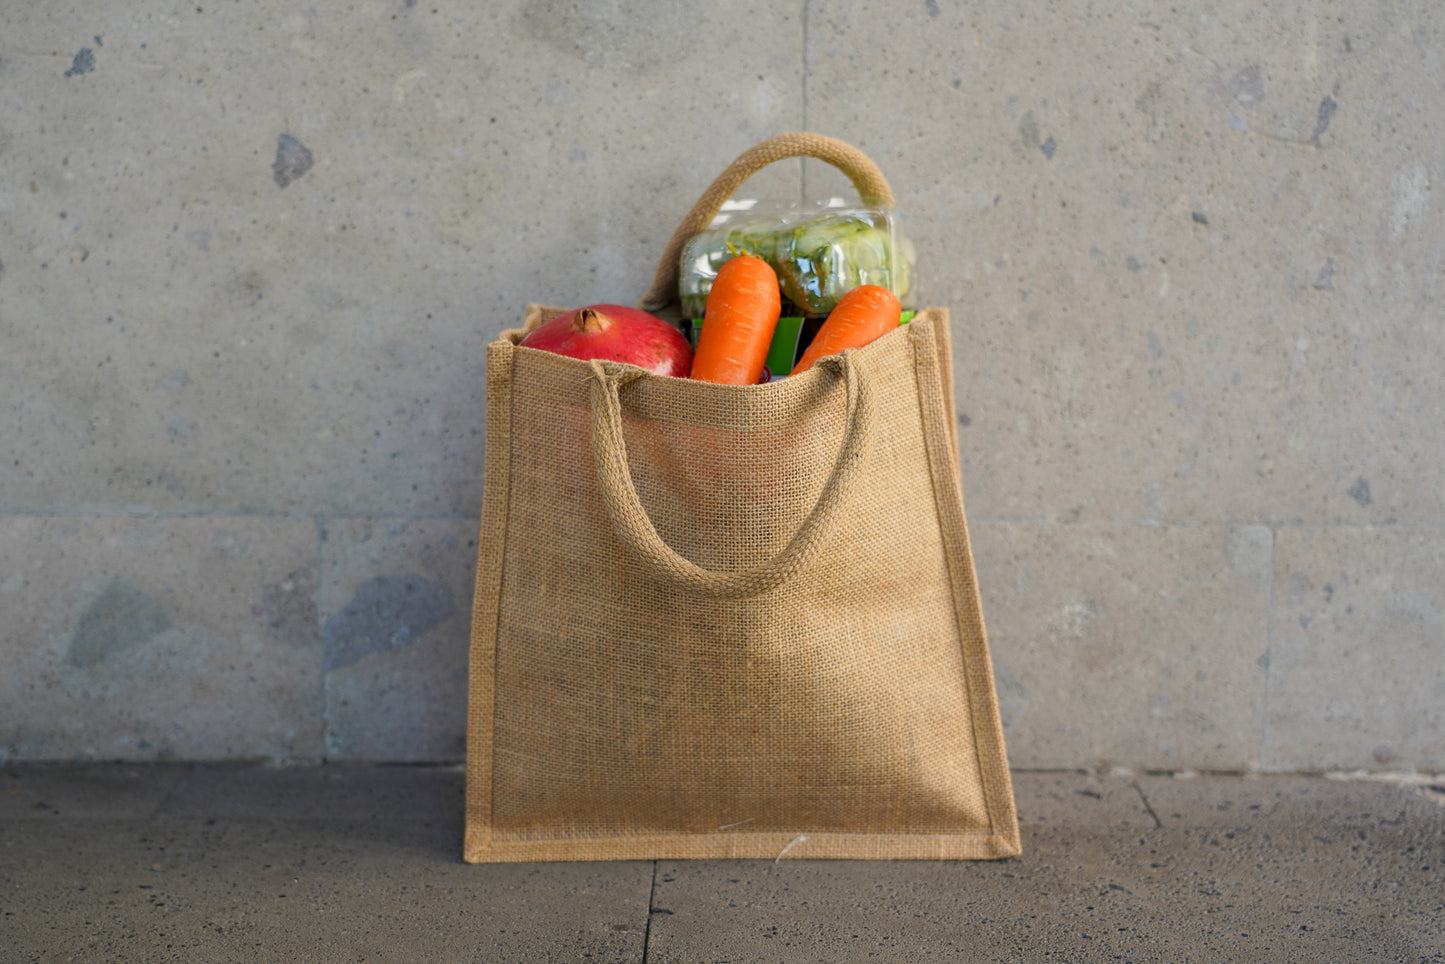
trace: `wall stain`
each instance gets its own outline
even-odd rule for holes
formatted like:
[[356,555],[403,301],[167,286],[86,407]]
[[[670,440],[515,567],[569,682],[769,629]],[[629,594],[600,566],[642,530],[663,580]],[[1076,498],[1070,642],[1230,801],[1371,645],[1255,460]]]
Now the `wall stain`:
[[283,132],[279,137],[275,159],[272,166],[274,179],[278,186],[283,189],[307,173],[314,164],[312,152],[293,136]]
[[1347,492],[1361,506],[1368,506],[1373,502],[1368,480],[1361,476]]
[[253,269],[235,275],[226,282],[224,290],[229,299],[238,305],[246,305],[264,300],[267,289],[267,278],[258,270]]
[[95,67],[95,59],[93,49],[83,46],[74,56],[71,67],[65,71],[64,76],[69,77],[77,76],[91,72]]
[[1337,103],[1332,97],[1326,96],[1319,105],[1316,125],[1310,139],[1314,142],[1318,142],[1319,138],[1325,133],[1329,126],[1332,118],[1338,107]]
[[341,611],[326,620],[322,628],[323,664],[327,671],[353,665],[368,655],[406,646],[434,627],[453,617],[458,609],[449,587],[441,583],[416,576],[389,575],[370,579],[360,585],[352,598]]
[[173,626],[174,614],[172,610],[139,588],[119,578],[114,578],[83,614],[72,637],[67,659],[73,665],[89,669],[112,657],[136,649]]

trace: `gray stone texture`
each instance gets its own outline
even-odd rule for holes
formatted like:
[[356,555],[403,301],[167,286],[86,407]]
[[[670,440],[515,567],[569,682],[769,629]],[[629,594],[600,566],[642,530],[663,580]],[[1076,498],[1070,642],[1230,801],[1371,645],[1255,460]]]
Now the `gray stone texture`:
[[[217,511],[476,514],[480,501],[483,345],[531,302],[635,300],[646,287],[665,239],[699,189],[695,178],[776,130],[800,126],[799,11],[772,16],[745,57],[693,57],[697,38],[715,35],[743,11],[701,5],[683,18],[668,4],[635,5],[626,16],[573,4],[500,3],[448,9],[395,2],[365,2],[336,15],[274,3],[185,9],[155,2],[97,8],[35,7],[7,12],[5,51],[0,56],[0,111],[5,117],[0,289],[9,345],[0,391],[8,428],[0,437],[0,479],[10,509],[47,510],[58,504]],[[94,69],[66,77],[74,45],[94,47]]]
[[0,661],[5,668],[5,710],[0,715],[0,759],[134,759],[259,758],[313,760],[321,757],[321,670],[316,617],[317,546],[314,523],[307,519],[216,517],[153,518],[0,516],[0,595],[6,617],[0,628]]
[[1262,760],[1269,769],[1439,769],[1445,753],[1445,600],[1441,593],[1445,571],[1445,542],[1436,533],[1364,528],[1282,531],[1277,562],[1277,608],[1269,672],[1269,706]]
[[1445,914],[1439,882],[1445,847],[1445,786],[1289,777],[1183,779],[1075,772],[1014,774],[1025,853],[1017,859],[977,863],[763,860],[464,865],[460,860],[461,770],[435,767],[9,766],[0,769],[0,881],[7,952],[14,960],[235,961],[535,961],[686,962],[1043,961],[1339,961],[1438,962],[1445,958]]
[[[1279,8],[1238,0],[1186,7],[1148,0],[1103,5],[809,2],[596,4],[559,0],[453,5],[367,0],[334,10],[279,4],[11,4],[0,21],[0,755],[7,759],[456,761],[465,721],[465,648],[482,487],[486,343],[534,301],[559,305],[638,299],[674,226],[715,175],[745,148],[781,130],[814,129],[863,147],[888,175],[918,253],[918,302],[952,309],[963,481],[1012,762],[1025,767],[1119,766],[1146,769],[1445,771],[1445,640],[1437,589],[1445,580],[1445,329],[1440,308],[1445,267],[1445,7],[1417,0],[1392,6],[1316,0]],[[819,162],[783,161],[741,191],[757,197],[852,195],[845,178]]]
[[478,529],[476,520],[417,520],[342,520],[329,525],[323,549],[324,569],[320,606],[327,717],[326,752],[329,759],[360,759],[408,762],[463,760],[466,722],[467,660]]
[[1445,16],[1437,5],[1392,9],[1325,0],[1284,8],[1237,0],[1189,8],[1144,1],[1065,10],[1049,4],[892,4],[820,0],[809,5],[808,121],[811,128],[841,131],[885,163],[919,244],[924,300],[954,306],[959,323],[960,412],[969,417],[963,462],[971,509],[985,517],[1203,523],[1442,524],[1445,423],[1435,415],[1445,389],[1439,304],[1445,255],[1440,217]]
[[1115,764],[1160,769],[1242,770],[1257,766],[1265,696],[1266,629],[1270,606],[1269,531],[1260,527],[1109,526],[979,523],[972,530],[1005,733],[1014,765],[1033,767]]
[[[250,961],[423,960],[441,962],[556,960],[559,949],[600,960],[641,960],[652,868],[646,863],[506,865],[482,873],[460,862],[461,772],[408,766],[357,770],[327,766],[262,769],[160,767],[127,772],[12,770],[0,775],[0,883],[13,898],[4,907],[8,954],[17,960]],[[159,798],[149,813],[134,806],[103,820],[85,814],[104,780],[116,785],[125,799]]]

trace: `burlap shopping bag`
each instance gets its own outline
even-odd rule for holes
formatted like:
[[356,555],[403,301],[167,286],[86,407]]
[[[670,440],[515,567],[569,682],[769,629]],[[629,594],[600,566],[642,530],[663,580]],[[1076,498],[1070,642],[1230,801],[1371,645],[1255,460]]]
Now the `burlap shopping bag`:
[[[518,346],[523,334],[555,312],[532,305],[523,326],[488,346],[484,499],[472,634],[464,858],[469,862],[681,858],[995,858],[1019,854],[1019,834],[961,495],[947,310],[934,307],[865,348],[831,357],[806,373],[760,386],[727,386],[656,376],[622,363],[581,361]],[[792,136],[788,150],[820,156],[812,136]]]

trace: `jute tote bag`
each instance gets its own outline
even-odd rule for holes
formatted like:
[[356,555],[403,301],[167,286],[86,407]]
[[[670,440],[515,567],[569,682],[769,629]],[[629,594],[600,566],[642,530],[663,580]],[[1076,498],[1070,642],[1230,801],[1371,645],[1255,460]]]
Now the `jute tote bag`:
[[[934,307],[865,348],[831,357],[805,373],[763,386],[727,386],[651,375],[631,365],[576,360],[517,345],[524,333],[558,312],[533,305],[523,326],[488,346],[484,498],[472,634],[464,859],[470,862],[682,858],[999,858],[1020,853],[1018,828],[961,495],[947,310]],[[831,160],[860,182],[882,175],[857,151],[816,135],[787,135],[752,150],[752,164],[799,152]]]

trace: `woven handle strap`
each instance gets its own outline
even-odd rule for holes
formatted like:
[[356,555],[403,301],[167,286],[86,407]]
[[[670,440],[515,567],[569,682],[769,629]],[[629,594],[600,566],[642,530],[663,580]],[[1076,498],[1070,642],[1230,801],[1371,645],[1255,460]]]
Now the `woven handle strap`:
[[669,305],[677,296],[679,261],[683,248],[690,239],[708,226],[723,204],[749,177],[773,162],[787,158],[804,156],[820,159],[840,169],[851,181],[864,203],[888,206],[894,205],[894,196],[880,169],[866,154],[841,140],[810,132],[791,132],[777,135],[754,146],[739,156],[708,188],[680,224],[666,245],[650,288],[638,305],[644,310],[655,311]]
[[844,506],[864,455],[872,412],[871,394],[853,349],[819,361],[817,368],[831,368],[844,380],[846,399],[846,423],[837,459],[816,503],[791,540],[775,556],[756,568],[724,572],[705,569],[685,558],[664,542],[642,505],[631,476],[623,437],[620,387],[644,374],[639,368],[598,360],[592,361],[591,404],[591,439],[600,494],[618,536],[653,576],[691,594],[727,599],[744,599],[766,592],[808,566]]

